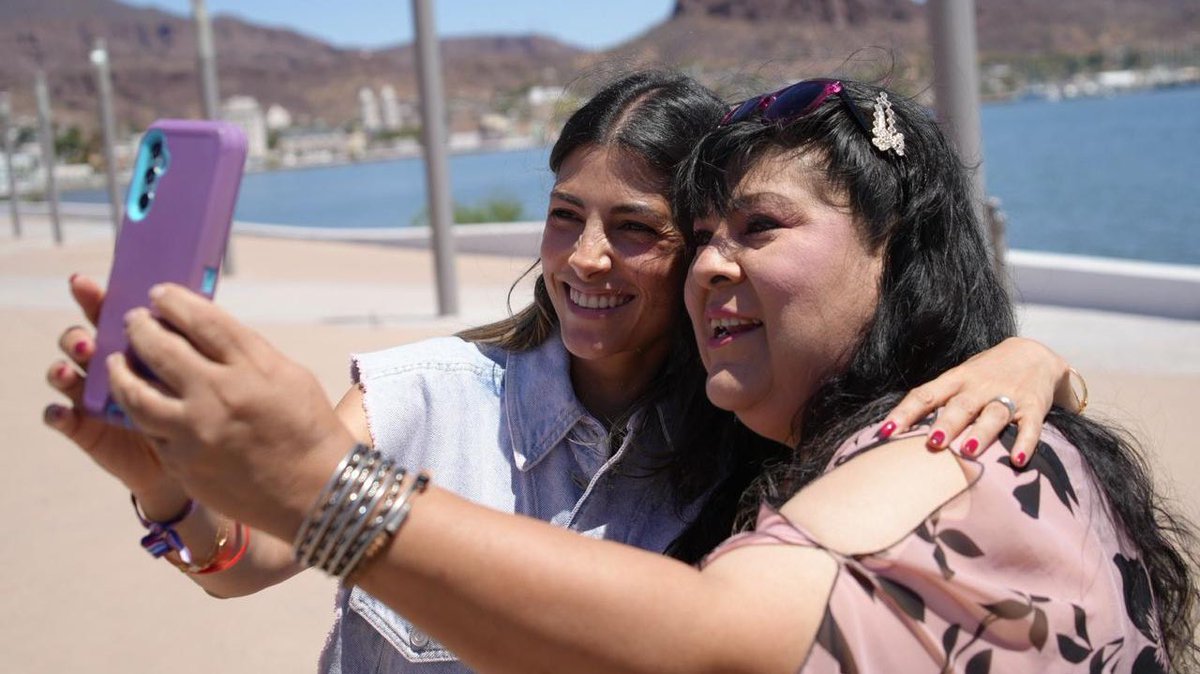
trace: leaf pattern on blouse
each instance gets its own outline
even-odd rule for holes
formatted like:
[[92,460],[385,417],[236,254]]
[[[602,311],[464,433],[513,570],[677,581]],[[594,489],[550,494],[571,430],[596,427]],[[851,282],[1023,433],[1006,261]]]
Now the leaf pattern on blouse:
[[[823,548],[840,564],[819,631],[801,672],[946,672],[1075,671],[1153,674],[1165,671],[1154,602],[1145,566],[1137,559],[1126,535],[1110,520],[1103,497],[1077,450],[1048,425],[1028,466],[1015,468],[1007,457],[1016,433],[1013,426],[975,459],[959,459],[970,484],[966,492],[933,511],[899,543],[866,555],[844,555],[826,546],[778,512],[764,505],[755,531],[732,538],[711,555],[708,560],[743,545],[782,544]],[[850,439],[835,454],[826,470],[832,470],[885,443],[871,426]],[[969,504],[969,508],[946,509],[955,502]]]
[[[1035,519],[1039,517],[1041,501],[1040,496],[1043,477],[1059,500],[1069,511],[1074,512],[1073,506],[1078,505],[1079,501],[1067,470],[1056,452],[1045,441],[1039,441],[1036,446],[1036,450],[1024,469],[1024,473],[1034,473],[1035,478],[1014,489],[1013,495],[1021,505],[1021,511]],[[1015,426],[1010,425],[1002,432],[999,441],[1006,450],[1011,450],[1015,443],[1017,432]],[[1009,453],[1005,453],[997,462],[1015,471],[1020,470],[1013,466]]]

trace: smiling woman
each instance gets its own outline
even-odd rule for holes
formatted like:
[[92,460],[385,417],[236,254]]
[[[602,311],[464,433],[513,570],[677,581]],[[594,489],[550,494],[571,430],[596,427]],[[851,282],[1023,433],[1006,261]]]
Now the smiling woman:
[[[778,151],[766,157],[740,181],[730,200],[735,205],[726,218],[713,215],[694,222],[694,238],[698,248],[692,266],[686,301],[696,334],[708,336],[700,342],[700,354],[708,374],[707,395],[719,407],[733,411],[752,429],[783,444],[796,445],[799,429],[786,412],[806,404],[822,381],[844,366],[878,301],[878,281],[882,264],[882,251],[868,247],[854,226],[854,215],[844,199],[832,204],[812,189],[813,160]],[[789,334],[789,340],[775,339],[778,334]]]
[[655,175],[636,154],[617,148],[587,145],[574,150],[559,168],[541,246],[541,259],[546,286],[558,320],[561,338],[569,351],[578,357],[572,363],[572,379],[591,382],[587,387],[578,387],[583,403],[603,418],[616,419],[628,406],[622,399],[632,389],[641,389],[667,356],[677,316],[682,278],[682,237],[674,226],[661,177]]
[[[696,143],[675,184],[676,216],[698,251],[685,290],[714,399],[752,429],[794,447],[771,465],[725,453],[732,466],[751,464],[766,489],[748,491],[744,509],[761,509],[755,529],[726,541],[699,568],[619,542],[633,537],[660,543],[687,526],[652,467],[671,453],[673,391],[628,416],[631,433],[594,444],[593,422],[564,400],[591,380],[566,376],[568,338],[499,354],[486,343],[416,347],[427,367],[389,357],[358,359],[363,392],[350,392],[340,418],[324,406],[311,378],[210,303],[175,286],[154,291],[154,309],[180,333],[170,332],[143,310],[129,317],[130,342],[152,371],[162,369],[169,392],[150,386],[114,357],[114,394],[149,435],[168,470],[205,504],[293,544],[295,556],[345,580],[343,621],[327,656],[342,669],[374,669],[461,659],[475,670],[602,672],[1058,671],[1088,660],[1094,669],[1149,673],[1193,662],[1196,588],[1183,523],[1164,510],[1136,456],[1116,435],[1072,412],[1056,409],[1038,432],[1039,451],[1031,464],[1011,459],[1012,429],[971,457],[929,451],[922,432],[890,433],[882,420],[910,381],[930,378],[1003,341],[1013,330],[1012,314],[971,209],[965,172],[933,121],[912,101],[894,100],[886,144],[844,109],[888,100],[878,87],[840,82],[846,96],[765,122],[754,116],[717,129]],[[572,322],[595,343],[637,349],[637,323],[596,321],[622,334],[612,341],[590,322],[634,306],[670,274],[637,275],[639,255],[661,241],[625,212],[637,187],[591,192],[614,178],[606,130],[565,148],[560,170],[586,158],[598,164],[563,173],[546,236],[564,234],[539,286],[539,304],[557,291],[559,305],[509,321]],[[406,399],[397,381],[414,371],[437,382]],[[610,309],[574,307],[570,292],[609,294]],[[446,489],[389,463],[397,456],[435,472]],[[570,472],[587,463],[604,465],[590,483],[571,484]],[[474,350],[491,360],[474,369],[445,356]],[[683,418],[690,429],[725,417],[712,408]],[[463,406],[463,395],[498,391],[494,404]],[[710,448],[745,451],[737,437],[724,432]],[[613,358],[601,349],[570,357],[580,362]],[[983,406],[1010,423],[1008,403]],[[534,518],[583,530],[592,540]],[[637,232],[629,250],[622,247],[623,232]]]
[[[596,570],[584,537],[603,539],[626,555],[641,547],[650,560],[694,580],[690,566],[730,533],[739,496],[767,459],[787,456],[772,438],[756,436],[701,395],[704,380],[679,288],[687,253],[667,198],[674,169],[719,119],[725,107],[703,87],[683,75],[635,73],[602,90],[569,119],[549,160],[557,177],[544,233],[542,266],[531,305],[506,320],[449,337],[354,356],[353,386],[332,410],[312,375],[216,307],[173,286],[154,289],[149,310],[126,316],[131,343],[142,364],[160,376],[155,386],[138,377],[120,355],[112,361],[114,394],[138,427],[120,430],[57,404],[47,408],[46,419],[130,488],[146,524],[174,546],[164,555],[212,595],[233,596],[255,592],[315,564],[345,580],[363,568],[362,585],[347,582],[338,592],[336,622],[322,657],[321,671],[468,671],[459,654],[472,665],[575,671],[570,662],[539,660],[550,654],[522,626],[569,626],[581,612],[560,612],[542,601],[579,582],[581,600],[614,586],[567,574]],[[977,417],[969,433],[988,444],[1008,419],[989,401],[1000,390],[1019,399],[1023,425],[1039,424],[1067,367],[1040,345],[1012,340],[935,382],[914,403],[888,417],[901,429],[942,402],[952,401],[929,445],[938,450]],[[837,348],[830,340],[852,339],[858,324],[821,326],[793,311],[781,322],[772,314],[788,304],[782,289],[765,284],[758,295],[737,293],[725,329],[748,341],[766,335],[763,367],[782,369]],[[744,269],[784,283],[786,266],[755,257],[758,238],[780,235],[783,229],[712,222],[713,247],[755,264]],[[804,306],[818,312],[817,287],[837,292],[837,273],[857,270],[836,254],[826,260],[797,248],[811,266]],[[821,224],[794,228],[798,236],[848,219],[809,200],[772,216],[783,226],[801,212]],[[82,328],[71,328],[59,340],[64,352],[85,368],[94,343]],[[68,363],[54,363],[48,377],[75,402],[85,377]],[[600,668],[623,657],[607,638],[598,652],[566,645],[565,654]],[[776,348],[774,337],[805,324],[824,351]],[[94,316],[104,297],[98,285],[76,276],[70,286],[86,315]],[[410,549],[432,565],[391,578],[385,572]],[[653,597],[659,578],[641,576],[622,596]],[[396,532],[417,536],[417,545],[386,549]],[[762,183],[784,197],[803,196],[785,184]],[[454,582],[469,582],[491,594],[481,599]],[[859,315],[834,311],[827,320],[862,321]],[[634,620],[635,640],[656,632]],[[782,399],[794,389],[760,387]],[[249,535],[237,518],[270,535]]]

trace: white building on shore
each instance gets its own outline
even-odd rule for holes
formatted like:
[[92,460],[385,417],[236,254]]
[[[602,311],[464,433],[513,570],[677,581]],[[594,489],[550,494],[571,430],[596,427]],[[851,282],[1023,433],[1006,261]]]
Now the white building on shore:
[[272,104],[267,110],[265,120],[268,130],[273,131],[277,131],[289,128],[293,123],[292,116],[286,108],[278,104]]
[[258,101],[254,98],[249,96],[235,96],[226,100],[222,108],[222,118],[241,127],[246,135],[248,146],[248,156],[255,159],[260,159],[266,156],[268,148],[268,137],[266,120]]
[[382,128],[382,124],[379,103],[374,91],[369,87],[364,86],[359,90],[358,94],[360,106],[360,119],[363,129],[369,133],[378,131]]

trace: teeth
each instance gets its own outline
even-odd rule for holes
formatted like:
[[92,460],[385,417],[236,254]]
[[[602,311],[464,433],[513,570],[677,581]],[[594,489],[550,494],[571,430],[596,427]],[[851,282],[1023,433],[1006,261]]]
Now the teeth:
[[749,319],[733,318],[710,319],[710,325],[714,330],[718,328],[728,328],[742,326],[755,326],[761,324],[760,321]]
[[632,300],[632,296],[608,293],[602,294],[590,294],[584,293],[573,288],[569,288],[569,296],[572,302],[577,305],[582,307],[594,309],[607,309],[623,305]]
[[709,320],[711,333],[718,338],[726,336],[732,333],[734,328],[745,327],[755,327],[761,325],[761,321],[751,319],[735,318],[725,318],[713,319]]

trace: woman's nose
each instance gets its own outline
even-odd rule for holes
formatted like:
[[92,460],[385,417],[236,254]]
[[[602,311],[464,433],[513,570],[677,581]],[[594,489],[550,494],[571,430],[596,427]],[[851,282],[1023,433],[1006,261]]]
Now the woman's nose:
[[693,281],[703,287],[711,288],[728,283],[737,283],[741,277],[741,270],[730,247],[725,244],[724,240],[713,237],[708,244],[700,247],[696,253],[689,271]]
[[568,261],[575,273],[583,280],[605,273],[612,268],[612,252],[611,245],[601,225],[588,223],[577,240]]

